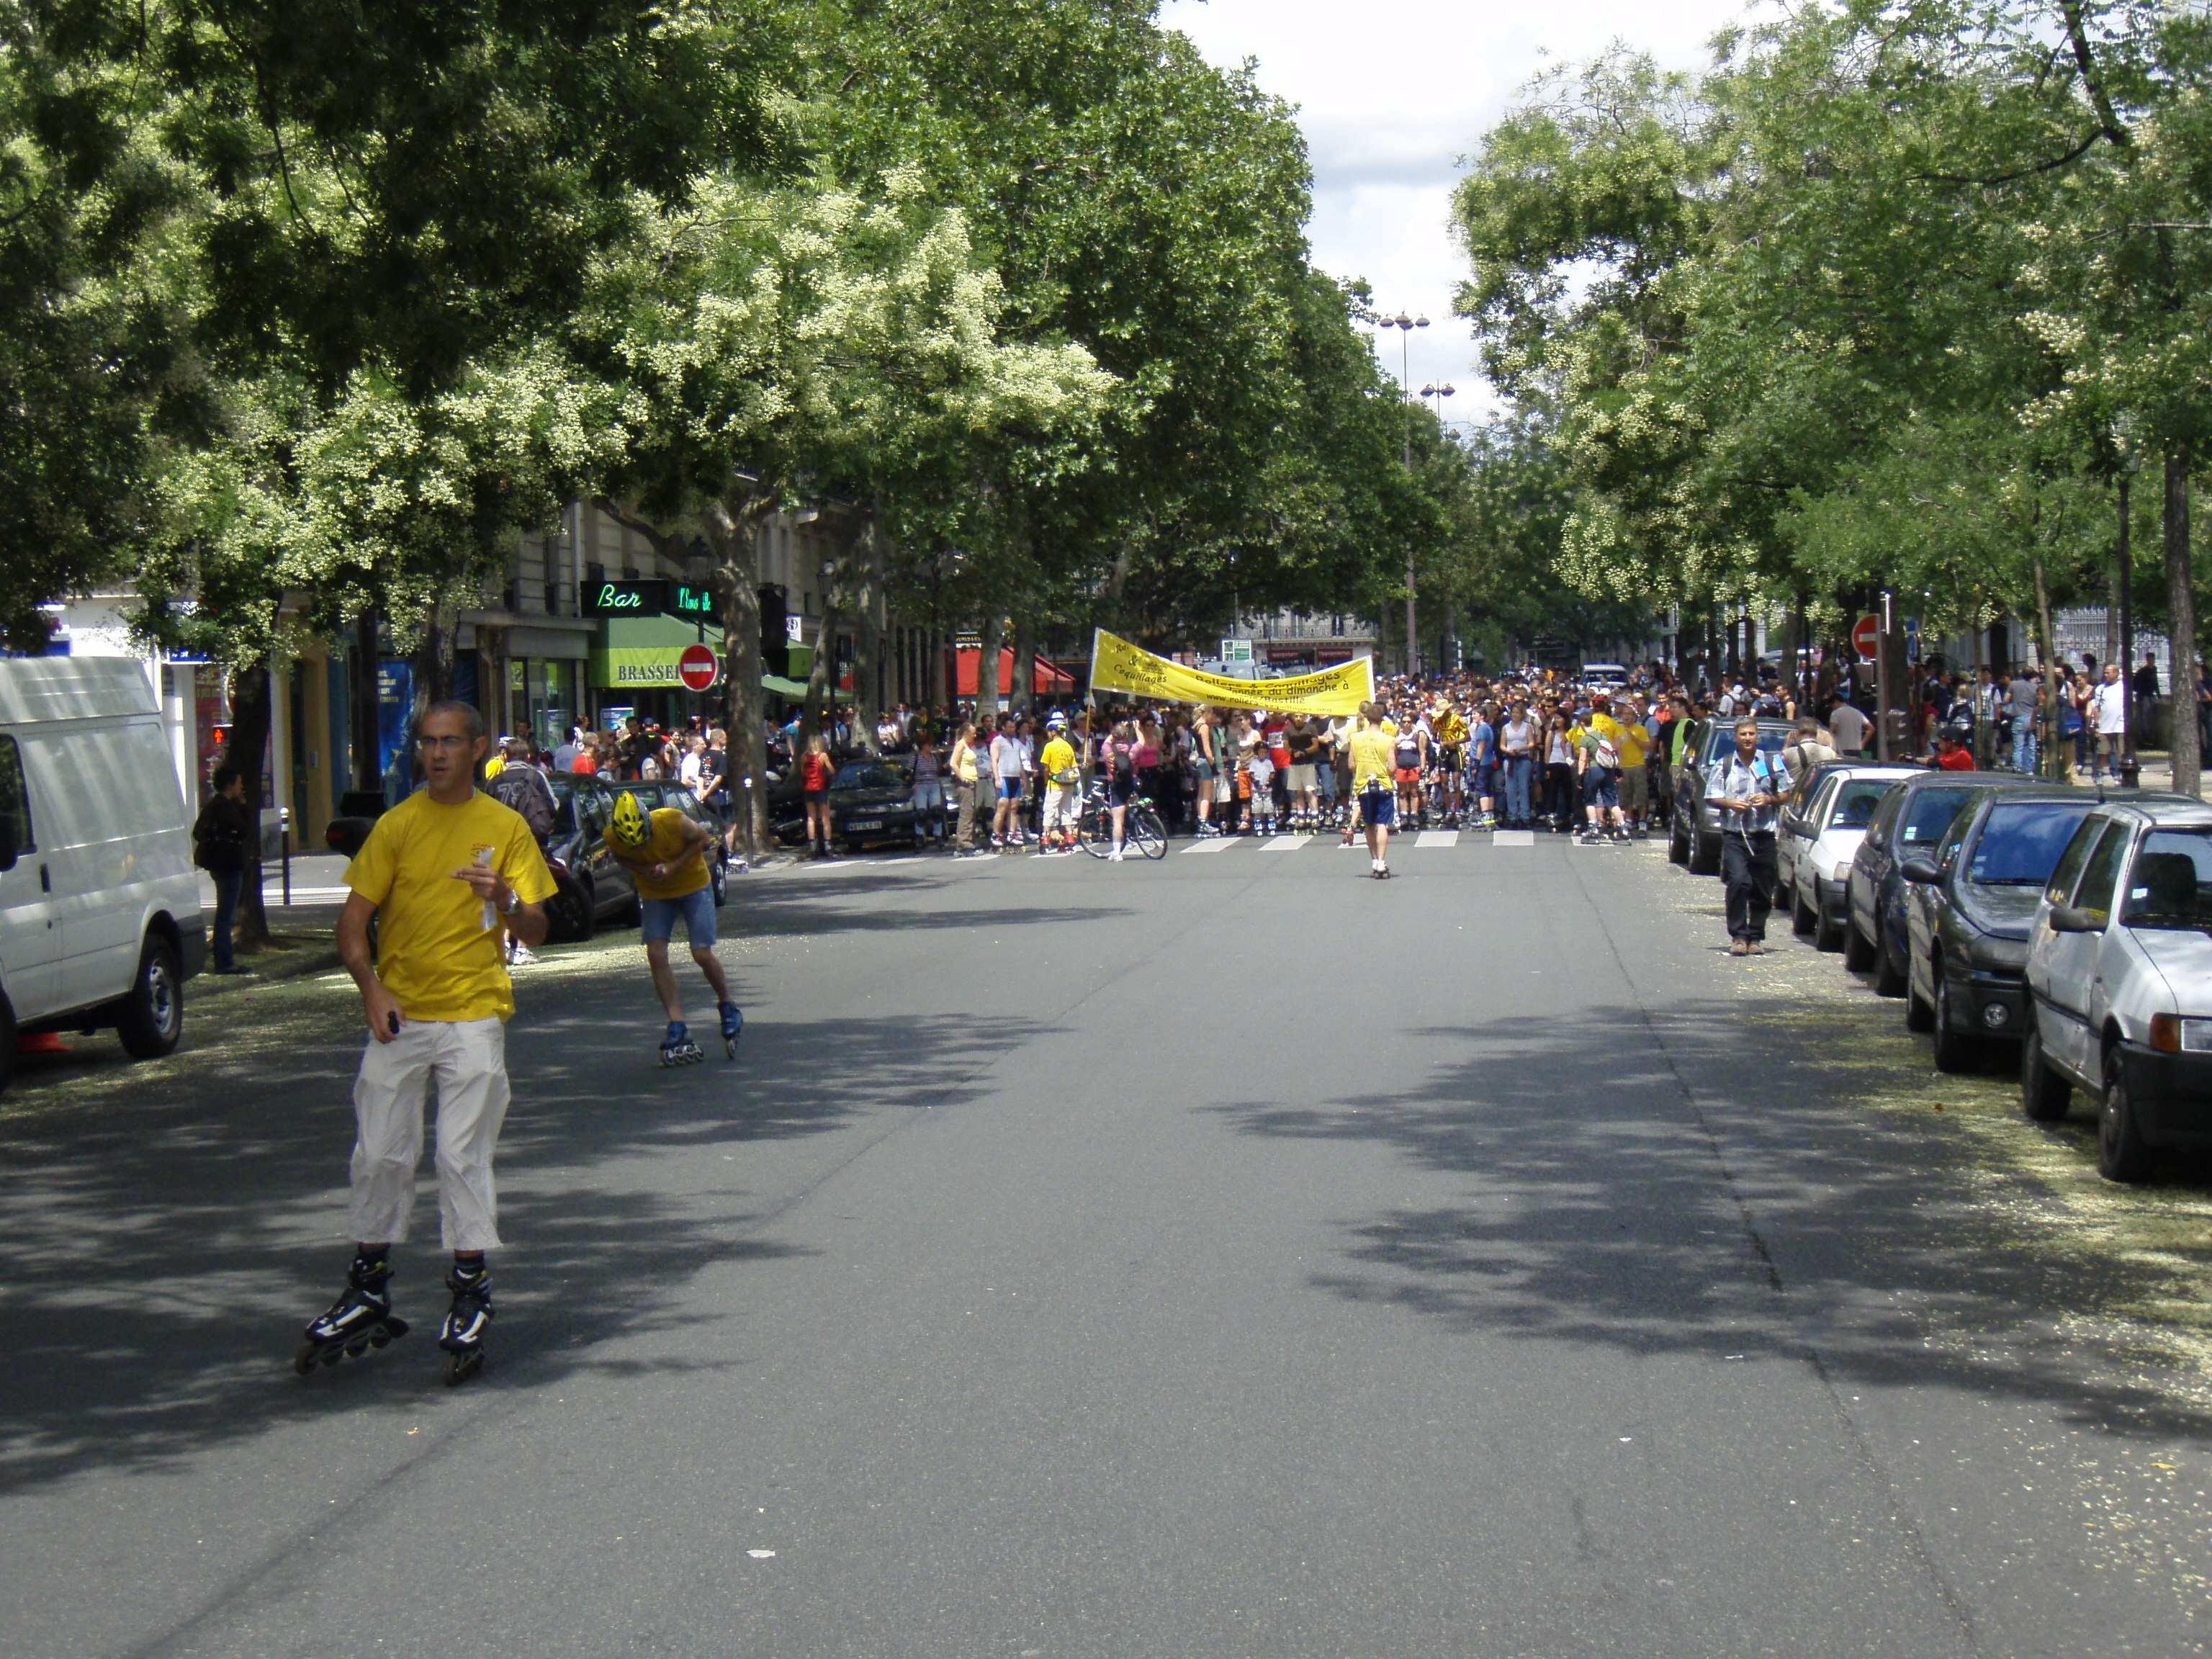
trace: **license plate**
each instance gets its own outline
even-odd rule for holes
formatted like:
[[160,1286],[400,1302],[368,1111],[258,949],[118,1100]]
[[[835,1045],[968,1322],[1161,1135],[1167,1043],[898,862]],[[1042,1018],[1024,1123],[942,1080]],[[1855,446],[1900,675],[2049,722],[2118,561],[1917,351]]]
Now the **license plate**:
[[846,827],[848,832],[861,832],[881,830],[884,826],[881,819],[857,820],[848,822]]

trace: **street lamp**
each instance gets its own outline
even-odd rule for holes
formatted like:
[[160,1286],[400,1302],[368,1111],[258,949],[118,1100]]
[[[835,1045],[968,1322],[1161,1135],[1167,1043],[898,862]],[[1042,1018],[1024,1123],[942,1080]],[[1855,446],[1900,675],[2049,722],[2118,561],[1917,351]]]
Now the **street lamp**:
[[[1409,317],[1401,312],[1395,318],[1378,318],[1377,325],[1383,329],[1396,327],[1401,334],[1401,404],[1410,404],[1409,339],[1411,330],[1430,326],[1426,315]],[[1406,576],[1407,595],[1407,666],[1409,676],[1418,672],[1418,653],[1416,625],[1415,574],[1413,550],[1409,545]],[[1403,463],[1407,475],[1411,475],[1411,428],[1409,413],[1404,427]]]
[[[1420,393],[1425,403],[1435,410],[1441,426],[1443,400],[1455,395],[1455,388],[1449,383],[1440,385],[1431,383],[1423,387]],[[1440,636],[1438,673],[1446,672],[1445,645],[1456,636],[1455,614],[1452,607],[1448,605],[1444,635]],[[1411,611],[1412,565],[1409,550],[1408,583],[1409,599],[1408,635],[1411,641],[1413,624]]]

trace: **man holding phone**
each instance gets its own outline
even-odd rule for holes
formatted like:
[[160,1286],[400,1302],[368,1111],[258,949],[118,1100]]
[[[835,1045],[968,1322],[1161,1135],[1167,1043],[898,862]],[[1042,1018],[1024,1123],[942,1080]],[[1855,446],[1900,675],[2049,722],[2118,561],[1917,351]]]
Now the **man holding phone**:
[[[440,1341],[448,1353],[447,1382],[461,1382],[481,1368],[483,1335],[492,1312],[483,1253],[498,1246],[492,1158],[511,1094],[504,1065],[504,1023],[514,1012],[512,986],[501,945],[506,933],[533,947],[546,937],[542,902],[556,890],[535,838],[524,818],[476,787],[487,743],[482,715],[466,702],[434,702],[422,716],[415,744],[422,789],[380,818],[347,872],[351,892],[337,927],[341,957],[360,990],[369,1036],[353,1093],[356,1119],[349,1224],[356,1248],[345,1290],[326,1314],[309,1325],[295,1367],[303,1374],[404,1333],[405,1323],[391,1316],[389,1249],[407,1236],[429,1091],[439,1096],[435,1153],[443,1243],[454,1259],[447,1283],[453,1298]],[[374,917],[380,934],[373,951],[368,931]]]
[[1706,787],[1706,798],[1716,805],[1722,821],[1723,873],[1731,955],[1765,954],[1764,939],[1778,872],[1775,830],[1778,808],[1788,788],[1787,776],[1778,759],[1759,751],[1759,723],[1753,718],[1735,724],[1736,750],[1713,766]]

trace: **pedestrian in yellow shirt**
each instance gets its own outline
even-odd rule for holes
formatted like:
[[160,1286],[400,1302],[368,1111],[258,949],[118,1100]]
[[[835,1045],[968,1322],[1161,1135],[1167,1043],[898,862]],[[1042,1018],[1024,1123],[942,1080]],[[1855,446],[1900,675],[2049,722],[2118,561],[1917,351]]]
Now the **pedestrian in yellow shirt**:
[[715,843],[711,830],[676,807],[662,807],[646,814],[634,792],[619,793],[602,840],[609,854],[631,872],[637,888],[642,939],[653,984],[669,1022],[659,1051],[663,1066],[696,1063],[704,1056],[689,1036],[681,997],[668,958],[674,923],[680,918],[684,922],[690,954],[714,995],[726,1048],[732,1059],[744,1022],[714,950],[717,940],[716,907],[705,850]]
[[1370,874],[1376,878],[1389,878],[1386,842],[1395,821],[1395,799],[1394,780],[1395,732],[1384,720],[1380,704],[1370,702],[1362,705],[1360,726],[1351,738],[1352,783],[1370,854]]
[[1048,740],[1039,757],[1038,767],[1046,784],[1041,835],[1042,854],[1068,854],[1075,850],[1079,812],[1080,779],[1074,750],[1066,736],[1067,722],[1064,714],[1056,710],[1047,718]]
[[[344,1292],[325,1314],[309,1324],[295,1368],[304,1374],[405,1333],[407,1323],[391,1316],[389,1248],[407,1236],[429,1091],[438,1093],[436,1152],[442,1240],[454,1259],[447,1283],[453,1297],[441,1336],[450,1383],[476,1375],[492,1309],[483,1253],[498,1246],[492,1158],[511,1095],[504,1065],[504,1023],[514,1008],[501,943],[506,933],[533,946],[546,936],[542,902],[556,890],[533,836],[521,816],[477,790],[476,778],[488,745],[482,716],[468,703],[441,700],[424,711],[415,743],[422,790],[380,817],[347,873],[351,891],[337,927],[340,956],[360,990],[369,1035],[353,1092],[356,1120],[349,1222],[356,1249]],[[374,951],[368,942],[371,919],[379,924]]]

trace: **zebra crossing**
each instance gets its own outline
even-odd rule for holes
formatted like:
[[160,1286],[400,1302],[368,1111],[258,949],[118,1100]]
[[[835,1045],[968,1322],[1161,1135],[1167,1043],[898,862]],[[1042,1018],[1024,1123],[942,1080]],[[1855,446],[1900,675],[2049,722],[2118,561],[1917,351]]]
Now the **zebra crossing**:
[[[1171,849],[1178,855],[1218,855],[1243,849],[1271,854],[1295,853],[1310,847],[1336,848],[1340,845],[1337,834],[1324,833],[1307,835],[1282,834],[1271,836],[1221,836],[1188,842]],[[1503,830],[1484,833],[1445,830],[1425,830],[1391,837],[1394,853],[1409,847],[1417,851],[1449,850],[1462,844],[1504,848],[1533,848],[1536,841],[1533,830]],[[1364,850],[1364,841],[1356,843],[1359,850]]]

